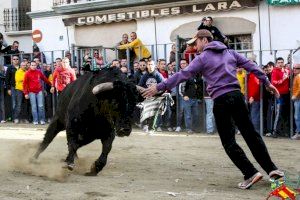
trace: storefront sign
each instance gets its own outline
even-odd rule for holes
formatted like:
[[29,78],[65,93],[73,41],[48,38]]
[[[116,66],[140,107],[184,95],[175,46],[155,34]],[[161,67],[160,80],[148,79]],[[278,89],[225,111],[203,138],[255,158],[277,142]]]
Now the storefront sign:
[[230,10],[235,9],[240,9],[246,7],[254,7],[258,5],[258,0],[238,0],[234,1],[224,1],[198,4],[181,6],[170,7],[166,7],[157,9],[149,9],[124,12],[107,14],[102,14],[89,16],[69,18],[63,19],[66,26],[77,24],[75,25],[88,25],[95,24],[108,23],[122,21],[127,20],[148,18],[170,16],[179,15],[183,14],[192,13],[196,13],[213,12]]
[[291,5],[300,4],[300,0],[267,0],[268,4],[277,6],[284,5]]

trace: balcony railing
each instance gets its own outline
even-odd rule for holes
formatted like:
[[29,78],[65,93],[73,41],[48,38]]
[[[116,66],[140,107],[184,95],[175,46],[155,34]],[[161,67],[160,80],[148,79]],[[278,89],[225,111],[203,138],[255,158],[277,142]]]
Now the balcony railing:
[[4,15],[4,22],[5,32],[16,31],[32,30],[32,19],[25,13],[30,12],[30,8],[26,7],[24,8],[20,7],[22,8],[14,8],[4,9],[3,13]]
[[71,4],[81,3],[95,1],[97,0],[53,0],[53,6],[70,5],[68,4],[72,5]]

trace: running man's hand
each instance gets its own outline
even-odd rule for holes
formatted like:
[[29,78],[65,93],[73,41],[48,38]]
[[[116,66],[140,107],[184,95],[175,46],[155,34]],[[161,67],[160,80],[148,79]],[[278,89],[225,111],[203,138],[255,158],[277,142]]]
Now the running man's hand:
[[270,92],[275,95],[276,98],[279,98],[280,96],[280,95],[277,89],[271,84],[265,88]]
[[51,87],[50,92],[53,94],[55,92],[55,88],[53,87]]
[[143,97],[146,98],[154,96],[158,92],[156,88],[156,84],[153,84],[153,85],[143,91],[142,94]]

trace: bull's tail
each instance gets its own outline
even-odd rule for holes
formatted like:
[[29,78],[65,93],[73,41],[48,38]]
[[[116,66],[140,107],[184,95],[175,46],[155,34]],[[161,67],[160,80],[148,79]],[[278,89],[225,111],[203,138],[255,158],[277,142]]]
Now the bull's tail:
[[63,123],[59,122],[59,121],[55,116],[51,122],[48,127],[45,135],[43,140],[40,145],[37,151],[34,156],[34,157],[36,160],[39,156],[48,146],[53,140],[60,131],[64,130],[64,127]]

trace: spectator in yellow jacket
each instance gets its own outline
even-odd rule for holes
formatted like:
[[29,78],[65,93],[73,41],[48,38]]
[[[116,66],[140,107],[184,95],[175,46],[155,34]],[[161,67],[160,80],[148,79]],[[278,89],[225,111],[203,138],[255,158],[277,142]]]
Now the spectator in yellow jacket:
[[[26,66],[27,68],[26,62],[22,62],[19,69],[16,71],[15,76],[15,84],[16,102],[16,106],[14,112],[14,123],[19,123],[21,116],[21,111],[22,101],[24,106],[25,103],[25,100],[23,92],[23,83],[26,71]],[[24,115],[28,113],[22,113],[22,116],[26,116]]]
[[136,56],[139,60],[142,59],[147,59],[151,58],[151,53],[149,51],[142,42],[138,37],[137,39],[137,34],[134,32],[130,33],[131,41],[130,43],[121,45],[116,48],[120,49],[120,50],[129,48],[133,49]]

